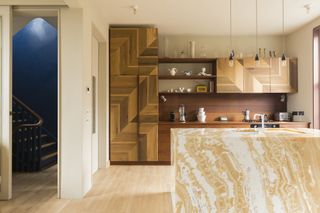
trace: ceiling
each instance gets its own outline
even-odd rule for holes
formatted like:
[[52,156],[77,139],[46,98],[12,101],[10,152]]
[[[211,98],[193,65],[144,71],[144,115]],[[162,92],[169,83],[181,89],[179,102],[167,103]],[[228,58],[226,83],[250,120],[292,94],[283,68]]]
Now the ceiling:
[[[201,35],[225,35],[229,34],[229,0],[91,0],[96,10],[100,11],[107,24],[152,24],[158,27],[161,34],[178,34]],[[291,32],[320,16],[320,0],[285,0],[285,30],[286,34]],[[258,28],[259,34],[268,35],[280,35],[282,32],[282,0],[258,0],[258,17],[259,26]],[[251,35],[255,34],[255,0],[232,0],[233,28],[234,34],[241,35]],[[135,16],[131,7],[133,5],[138,5],[138,10]],[[311,8],[308,14],[303,6],[310,3]]]

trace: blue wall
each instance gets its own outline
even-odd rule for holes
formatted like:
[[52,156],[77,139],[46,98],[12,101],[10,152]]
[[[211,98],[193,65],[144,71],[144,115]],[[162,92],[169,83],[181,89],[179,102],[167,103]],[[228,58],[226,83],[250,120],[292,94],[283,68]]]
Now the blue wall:
[[14,35],[13,40],[13,94],[41,116],[44,120],[44,126],[53,134],[57,137],[57,30],[42,18],[35,18],[27,24],[27,25]]

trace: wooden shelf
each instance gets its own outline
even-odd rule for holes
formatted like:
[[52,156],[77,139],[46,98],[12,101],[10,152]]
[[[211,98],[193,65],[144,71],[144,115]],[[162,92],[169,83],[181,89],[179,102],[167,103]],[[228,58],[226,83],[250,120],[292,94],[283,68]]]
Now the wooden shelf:
[[160,63],[214,63],[216,62],[216,58],[159,58],[158,61]]
[[172,92],[160,92],[159,95],[200,95],[198,94],[203,95],[212,95],[216,93],[212,92],[189,92],[191,93],[185,92],[181,93],[179,92],[175,93],[175,92],[170,93]]
[[159,75],[158,77],[159,79],[172,80],[178,80],[178,79],[182,80],[186,80],[201,79],[206,79],[211,80],[217,77],[213,76],[199,76],[193,75],[195,76],[178,75],[174,76],[166,75]]

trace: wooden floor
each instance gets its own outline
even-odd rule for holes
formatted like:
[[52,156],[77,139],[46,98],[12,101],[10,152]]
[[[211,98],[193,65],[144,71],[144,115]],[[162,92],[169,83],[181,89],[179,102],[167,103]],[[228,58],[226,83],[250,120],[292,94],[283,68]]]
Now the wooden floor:
[[53,167],[41,173],[27,174],[20,174],[14,175],[13,200],[0,202],[0,212],[18,212],[16,213],[31,212],[47,213],[54,212],[85,212],[126,213],[172,213],[171,196],[170,192],[171,188],[170,171],[170,166],[111,166],[109,169],[99,170],[94,177],[94,184],[92,190],[82,199],[76,200],[56,199],[56,168]]

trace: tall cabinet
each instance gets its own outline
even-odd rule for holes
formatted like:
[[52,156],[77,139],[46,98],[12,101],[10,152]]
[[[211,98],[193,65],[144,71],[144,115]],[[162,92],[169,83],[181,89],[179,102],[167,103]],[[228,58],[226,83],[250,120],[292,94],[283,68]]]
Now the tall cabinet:
[[158,161],[158,32],[156,28],[147,28],[133,27],[131,28],[110,28],[110,158],[111,162],[133,162]]

